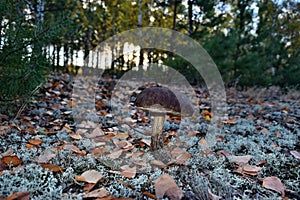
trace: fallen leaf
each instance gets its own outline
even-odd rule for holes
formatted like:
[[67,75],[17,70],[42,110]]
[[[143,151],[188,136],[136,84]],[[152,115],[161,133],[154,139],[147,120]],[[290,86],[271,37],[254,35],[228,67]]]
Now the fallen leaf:
[[143,192],[143,195],[147,197],[152,199],[156,199],[156,196],[155,195],[148,192]]
[[71,138],[77,140],[81,140],[82,138],[82,136],[76,132],[77,133],[71,133],[70,136]]
[[12,165],[13,167],[17,166],[23,162],[23,161],[16,156],[14,155],[10,156],[6,156],[1,159],[1,161],[7,165]]
[[156,166],[162,169],[166,167],[167,165],[162,162],[158,160],[152,160],[150,163],[151,165]]
[[86,184],[83,188],[83,190],[87,193],[91,191],[94,187],[96,184],[97,183],[86,183]]
[[129,133],[125,132],[119,132],[116,134],[116,138],[123,139],[125,139],[129,137]]
[[169,197],[172,200],[179,200],[183,197],[183,193],[182,191],[177,185],[173,178],[167,174],[165,174],[161,176],[156,180],[155,179],[154,184],[155,190],[156,198],[161,199],[165,196]]
[[261,167],[254,166],[247,164],[243,165],[245,166],[239,166],[237,170],[236,168],[236,172],[237,172],[241,174],[245,174],[254,176],[259,174],[258,173],[261,169]]
[[117,139],[114,139],[113,142],[116,146],[116,147],[126,150],[130,150],[134,148],[134,147],[129,141],[125,140],[121,140],[121,141]]
[[247,155],[243,156],[230,156],[228,157],[230,162],[233,162],[239,165],[243,165],[248,163],[252,157],[251,155]]
[[[151,143],[151,140],[149,139],[141,139],[140,142],[141,143],[145,144],[150,147]],[[141,144],[141,146],[142,146],[142,145]]]
[[50,150],[45,150],[43,153],[36,158],[36,162],[39,163],[47,163],[53,158],[56,156],[56,152],[54,152]]
[[273,190],[277,192],[283,196],[284,198],[285,194],[285,190],[286,188],[278,177],[272,176],[270,177],[262,178],[263,184],[262,184],[265,188]]
[[7,167],[7,164],[6,164],[0,160],[0,172],[6,169],[7,169],[8,165]]
[[16,200],[14,199],[23,200],[27,200],[31,199],[29,197],[30,193],[28,192],[17,192],[11,195],[4,199],[7,200]]
[[237,124],[237,121],[234,121],[229,119],[225,121],[226,124],[233,125]]
[[88,138],[95,138],[100,136],[104,136],[105,134],[103,130],[98,126],[92,131],[92,133],[87,135]]
[[69,144],[67,144],[63,146],[63,149],[68,150],[70,150],[78,154],[85,155],[86,155],[86,153],[83,149],[82,151],[77,147],[75,145]]
[[3,135],[9,132],[10,132],[11,128],[8,126],[0,126],[0,135]]
[[171,155],[173,159],[168,164],[173,164],[184,165],[187,160],[193,156],[190,153],[186,152],[180,148],[178,147],[177,147],[175,148],[171,151]]
[[266,160],[262,160],[260,161],[259,161],[255,164],[259,166],[261,165],[264,165],[267,161]]
[[289,152],[297,159],[300,159],[300,153],[298,151],[294,150]]
[[109,157],[115,159],[120,157],[123,151],[122,150],[119,150],[115,151],[107,155]]
[[80,181],[90,183],[96,183],[103,177],[101,173],[95,170],[89,170],[81,174],[81,176],[76,176],[75,179],[76,181]]
[[125,165],[121,167],[121,171],[122,170],[120,174],[125,177],[128,178],[134,178],[136,174],[136,166],[132,167],[132,168],[127,165]]
[[62,172],[63,170],[63,168],[62,167],[51,164],[42,164],[41,166],[43,167],[41,168],[48,169],[53,172]]
[[83,198],[101,198],[109,196],[111,194],[103,187],[92,191],[88,193],[83,195]]

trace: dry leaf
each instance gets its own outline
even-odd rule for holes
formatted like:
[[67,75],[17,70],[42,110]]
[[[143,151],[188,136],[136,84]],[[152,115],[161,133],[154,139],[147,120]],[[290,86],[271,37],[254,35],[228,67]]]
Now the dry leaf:
[[96,184],[94,183],[86,183],[86,184],[83,188],[83,190],[87,193],[91,191],[94,187]]
[[232,162],[233,162],[237,164],[242,166],[243,165],[248,163],[252,157],[251,155],[248,155],[244,156],[230,156],[228,157],[231,163]]
[[165,168],[167,165],[162,162],[158,160],[152,160],[150,163],[151,165],[156,166],[160,168]]
[[237,172],[241,174],[245,174],[254,176],[258,174],[258,173],[261,169],[261,167],[258,167],[247,164],[246,164],[243,166],[238,167],[238,169],[236,169],[236,173]]
[[7,164],[3,163],[0,159],[0,172],[8,168]]
[[83,195],[83,198],[101,198],[109,196],[111,194],[103,187],[92,191],[88,193]]
[[10,156],[6,156],[1,159],[1,162],[5,163],[7,165],[11,165],[15,167],[16,166],[17,166],[23,162],[23,161],[16,156],[14,155]]
[[289,152],[297,159],[300,159],[300,153],[298,151],[294,150]]
[[[151,140],[149,139],[142,139],[141,138],[140,143],[145,144],[150,147],[151,143]],[[141,144],[141,146],[142,146],[142,145]]]
[[225,121],[226,124],[233,125],[237,124],[237,121],[234,121],[229,119]]
[[186,152],[180,148],[178,147],[177,147],[175,148],[171,151],[171,155],[173,159],[167,164],[173,164],[184,165],[187,160],[193,156],[190,153]]
[[134,178],[136,174],[136,166],[135,166],[131,168],[127,165],[121,167],[122,170],[120,174],[125,177],[128,178]]
[[152,199],[156,199],[156,196],[155,195],[148,192],[143,192],[143,195],[147,197]]
[[82,136],[80,134],[76,133],[71,133],[70,136],[71,138],[77,140],[81,140],[82,138]]
[[119,150],[115,151],[107,155],[109,157],[115,159],[120,157],[123,151],[122,150]]
[[95,138],[100,136],[104,136],[105,134],[102,129],[98,126],[92,131],[92,133],[87,135],[88,138]]
[[29,197],[30,193],[28,192],[17,192],[11,195],[4,199],[7,200],[16,200],[14,199],[23,200],[27,200],[31,199]]
[[155,190],[156,198],[161,199],[165,196],[169,197],[172,200],[179,200],[183,197],[183,193],[182,191],[177,185],[173,178],[167,174],[165,174],[161,176],[156,180],[155,179],[154,184]]
[[115,145],[119,148],[126,150],[130,150],[134,148],[134,146],[128,141],[124,140],[120,141],[116,139],[113,140],[113,141]]
[[63,146],[63,149],[68,150],[70,150],[78,154],[85,155],[86,155],[86,153],[83,149],[82,151],[77,147],[75,145],[67,144]]
[[62,167],[51,164],[42,164],[41,166],[43,167],[41,168],[48,169],[53,172],[62,172],[63,170],[63,168]]
[[99,172],[95,170],[89,170],[85,172],[80,176],[76,176],[75,179],[76,181],[80,181],[90,183],[96,183],[102,178],[102,174]]
[[125,132],[119,132],[116,134],[116,138],[123,139],[125,139],[129,137],[129,133]]
[[285,190],[286,188],[278,177],[272,176],[270,177],[264,178],[262,179],[263,183],[262,185],[266,188],[269,189],[273,190],[279,193],[284,197],[285,195]]
[[9,132],[10,132],[11,128],[8,126],[0,126],[0,135],[3,135]]
[[41,155],[36,158],[36,162],[41,163],[47,163],[53,158],[56,156],[56,153],[52,152],[54,151],[49,150],[45,150]]

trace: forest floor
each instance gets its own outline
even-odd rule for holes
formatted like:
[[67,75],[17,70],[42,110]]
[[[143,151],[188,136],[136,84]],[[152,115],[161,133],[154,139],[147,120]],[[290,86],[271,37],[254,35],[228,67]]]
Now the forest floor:
[[300,91],[284,91],[276,87],[264,88],[251,88],[241,91],[227,88],[227,114],[213,131],[216,143],[208,147],[210,130],[214,115],[208,90],[201,87],[194,87],[193,94],[189,94],[197,108],[197,114],[189,118],[167,116],[164,128],[165,144],[170,152],[170,159],[167,163],[156,159],[150,149],[151,124],[153,120],[147,113],[137,110],[133,103],[136,94],[154,83],[120,82],[113,79],[98,80],[95,76],[84,79],[77,79],[75,85],[73,78],[66,74],[51,75],[46,85],[42,87],[38,94],[34,95],[17,117],[1,114],[6,108],[2,107],[0,111],[0,199],[162,199],[283,199],[300,199],[300,100]]

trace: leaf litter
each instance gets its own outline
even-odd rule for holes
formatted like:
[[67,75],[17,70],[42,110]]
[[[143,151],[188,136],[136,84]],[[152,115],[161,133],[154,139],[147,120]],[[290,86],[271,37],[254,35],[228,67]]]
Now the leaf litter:
[[[0,177],[5,172],[17,173],[17,167],[35,162],[45,169],[57,173],[64,173],[68,165],[58,161],[62,152],[68,151],[70,156],[79,157],[93,156],[99,161],[97,165],[103,165],[104,171],[86,168],[75,170],[75,180],[84,183],[84,198],[115,199],[125,197],[112,191],[109,186],[117,182],[125,187],[134,188],[134,184],[130,182],[139,179],[143,174],[147,174],[147,168],[159,169],[164,175],[156,175],[155,179],[148,174],[148,186],[126,197],[133,198],[142,195],[151,199],[167,197],[171,199],[196,198],[197,192],[189,189],[194,182],[189,182],[189,178],[183,178],[179,171],[192,171],[194,159],[207,159],[228,160],[230,164],[224,165],[219,162],[218,167],[231,171],[238,180],[248,179],[261,192],[253,191],[252,195],[262,194],[266,197],[271,194],[267,191],[276,191],[281,197],[299,198],[295,192],[299,188],[299,184],[284,179],[285,175],[275,170],[270,156],[278,153],[282,156],[287,156],[292,164],[283,168],[289,163],[281,163],[280,170],[288,170],[292,167],[299,172],[299,143],[293,141],[299,136],[300,105],[296,98],[291,98],[283,95],[279,100],[277,92],[256,96],[255,90],[241,91],[228,91],[227,101],[229,110],[228,117],[223,123],[223,133],[217,136],[217,147],[204,151],[197,146],[207,144],[204,137],[206,132],[204,127],[195,128],[202,124],[209,124],[214,115],[210,109],[210,101],[207,89],[195,87],[196,94],[194,99],[200,109],[199,116],[193,119],[196,123],[194,128],[185,132],[190,139],[186,141],[182,140],[184,132],[184,126],[193,121],[184,124],[180,119],[168,116],[165,128],[166,143],[170,148],[172,159],[168,164],[150,157],[150,150],[151,118],[144,112],[138,112],[133,105],[130,100],[125,103],[133,93],[141,91],[140,85],[147,87],[154,83],[138,83],[134,82],[126,83],[123,91],[112,91],[117,80],[110,79],[102,80],[97,86],[97,78],[79,80],[77,83],[88,90],[96,89],[95,106],[100,121],[91,121],[84,117],[84,112],[77,115],[83,119],[79,124],[74,123],[72,107],[86,101],[85,94],[73,95],[71,99],[73,81],[69,75],[60,76],[54,75],[44,87],[44,93],[39,93],[28,107],[15,122],[9,121],[7,117],[1,117],[0,135],[7,144],[1,143]],[[263,154],[259,155],[247,147],[254,138],[253,133],[272,139],[268,141],[269,146],[264,146],[260,141],[256,141],[256,148],[261,150]],[[30,151],[37,153],[30,160],[15,148],[9,154],[5,154],[11,145],[24,146]],[[207,195],[212,199],[226,198],[231,195],[224,193],[218,193],[216,186],[212,185],[206,189]],[[28,192],[21,191],[10,194],[7,198],[30,195]],[[14,143],[7,139],[13,134],[22,136],[20,140]],[[111,105],[112,92],[118,95],[118,101]],[[207,176],[199,171],[189,176],[200,177]],[[203,169],[209,174],[209,167],[199,165],[198,169]],[[238,139],[232,138],[239,138],[245,140],[244,145],[240,145]],[[60,139],[59,135],[68,134],[68,138]],[[238,188],[235,193],[241,192],[248,188]],[[89,145],[82,147],[83,142],[92,141]],[[228,146],[230,142],[239,144],[234,147]],[[98,158],[113,159],[109,162]],[[244,126],[244,120],[249,123]],[[279,124],[282,128],[277,131]],[[46,139],[54,136],[55,139]],[[219,182],[225,182],[218,178]],[[190,144],[193,139],[195,143]],[[257,181],[257,176],[261,182]]]

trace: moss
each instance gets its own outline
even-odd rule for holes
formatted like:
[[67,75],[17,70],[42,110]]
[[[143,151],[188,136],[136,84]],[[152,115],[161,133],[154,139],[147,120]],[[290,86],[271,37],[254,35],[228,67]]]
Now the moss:
[[25,168],[20,171],[16,173],[10,173],[6,172],[0,176],[0,186],[1,184],[0,196],[8,196],[16,192],[21,191],[26,191],[30,192],[30,199],[59,199],[62,194],[62,186],[60,185],[58,180],[54,177],[52,172],[43,169],[39,166],[34,164],[26,165]]

